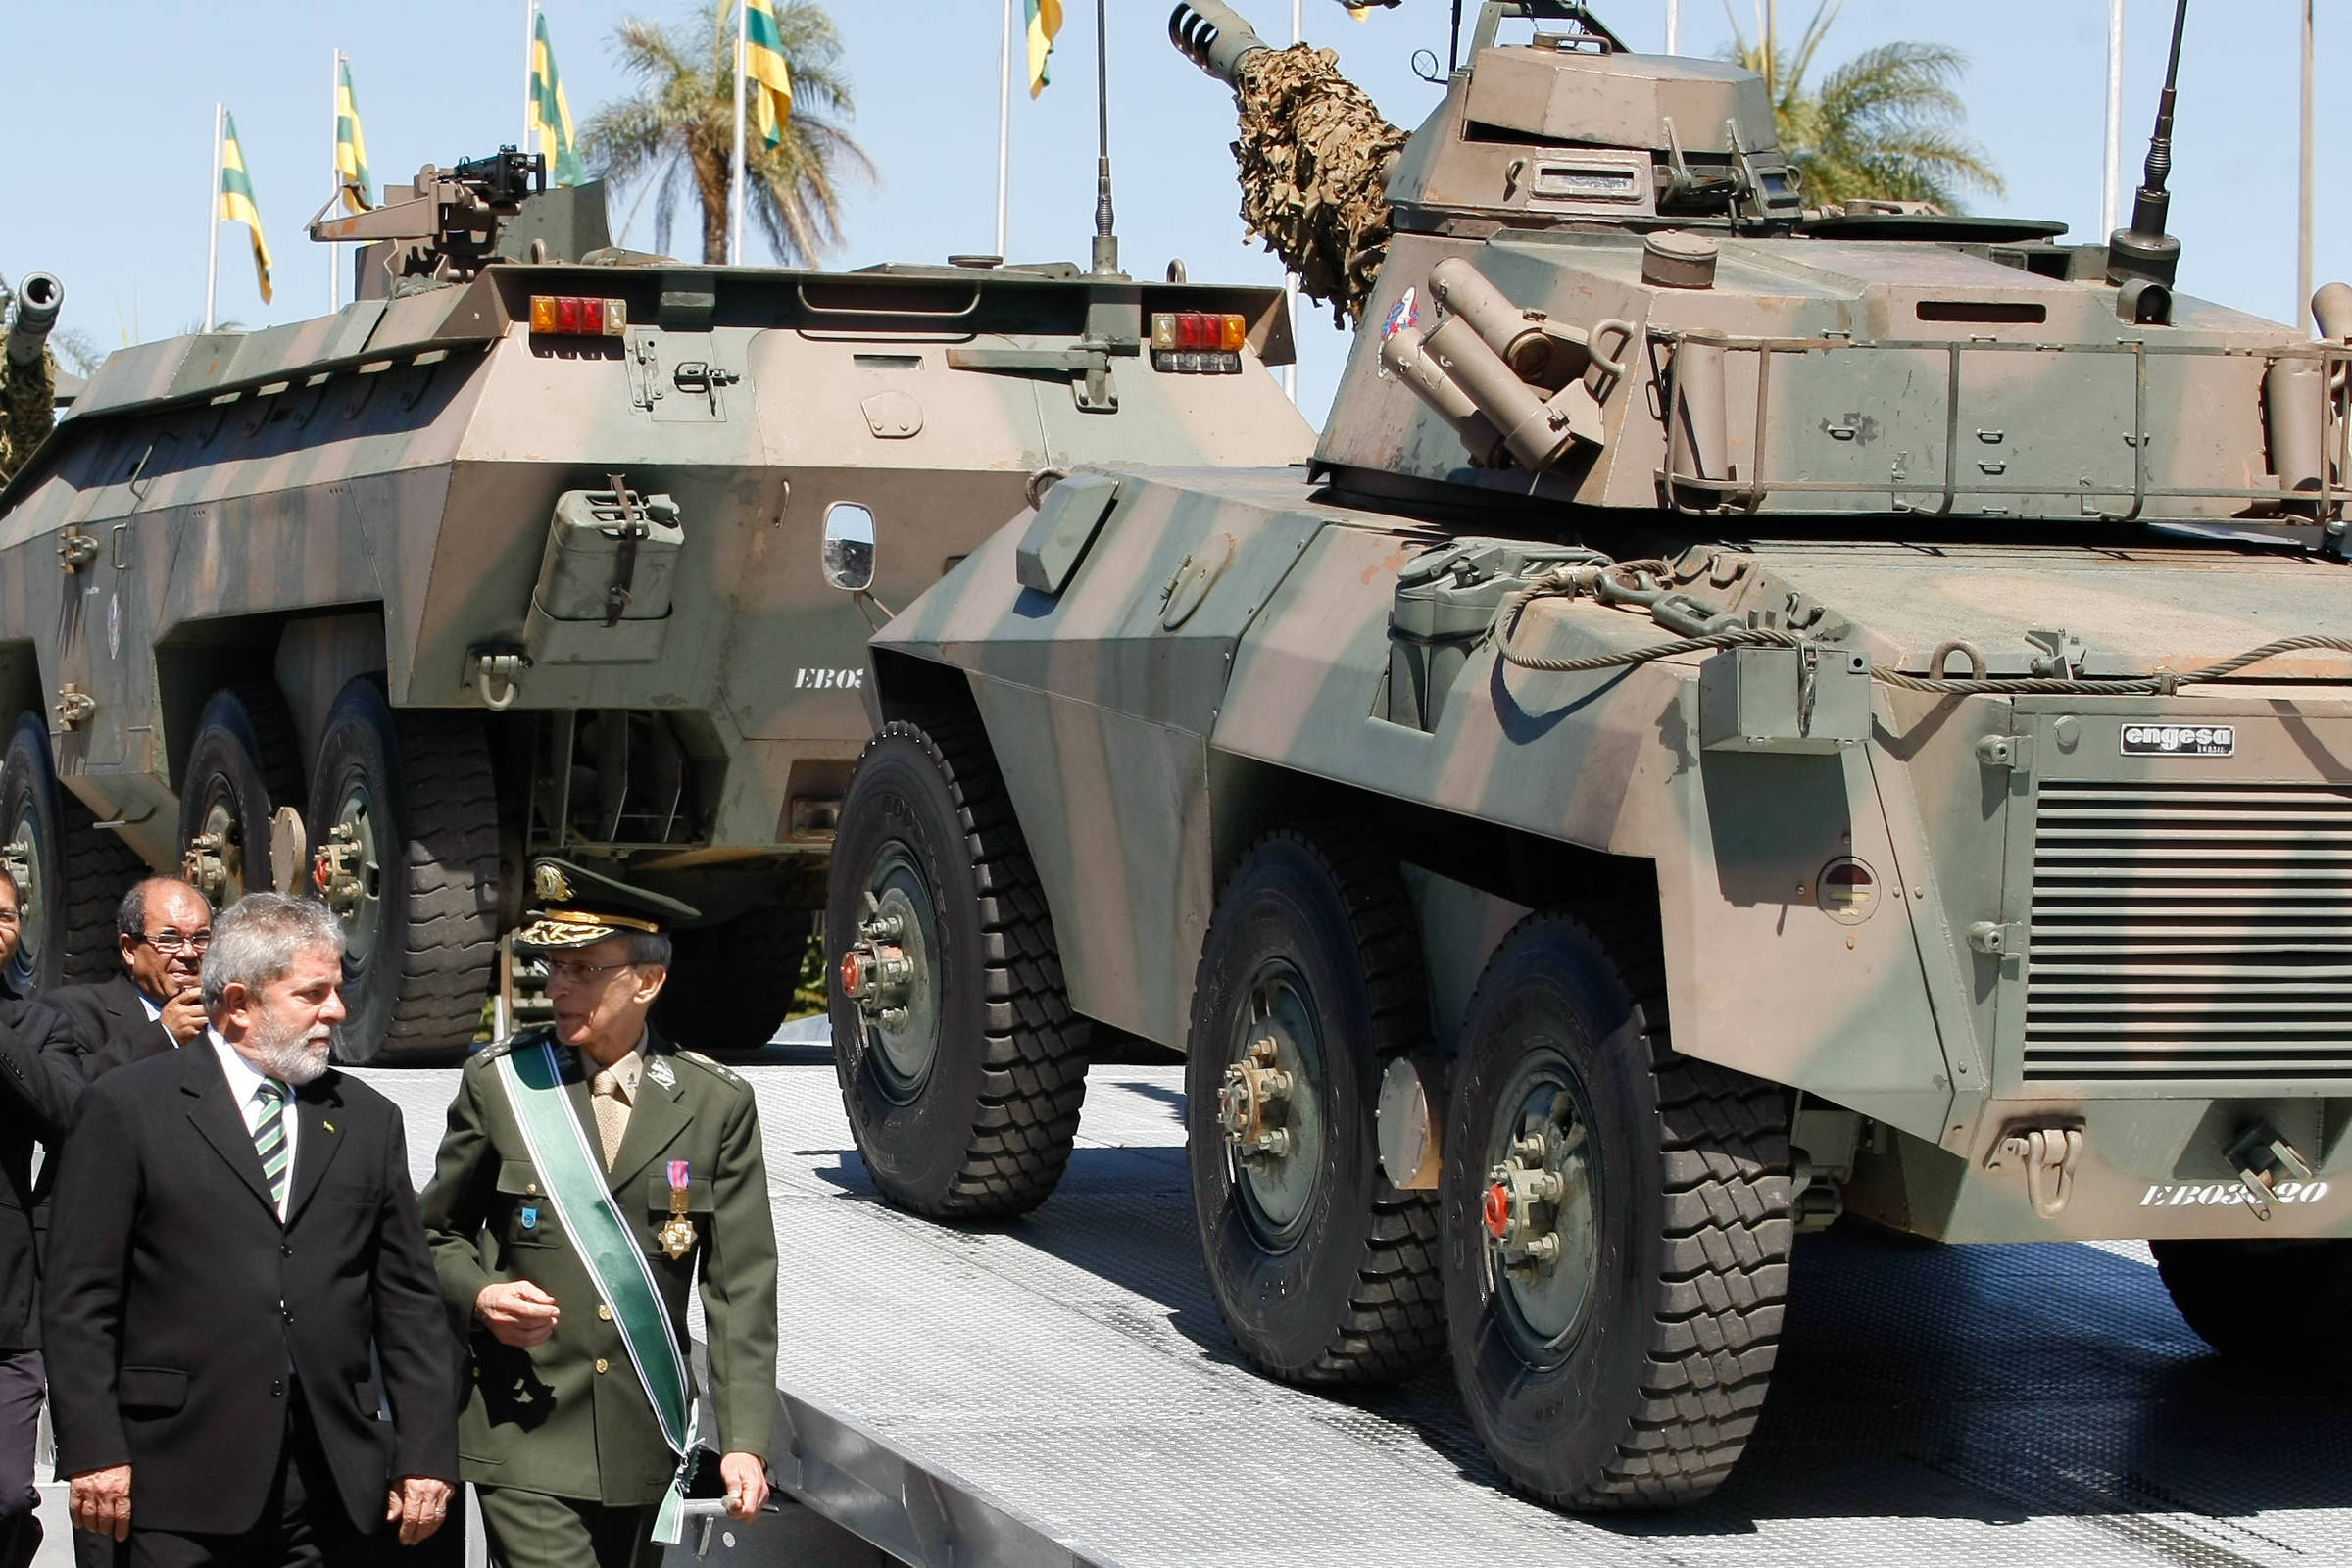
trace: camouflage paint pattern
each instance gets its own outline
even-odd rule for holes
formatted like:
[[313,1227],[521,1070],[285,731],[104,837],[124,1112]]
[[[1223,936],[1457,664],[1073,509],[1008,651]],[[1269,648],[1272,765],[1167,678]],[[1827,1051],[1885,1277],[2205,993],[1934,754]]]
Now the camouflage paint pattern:
[[[1876,236],[1803,235],[1749,77],[1693,62],[1483,44],[1389,182],[1397,227],[1310,470],[1175,471],[1113,466],[1117,502],[1058,594],[1015,580],[1021,526],[1000,532],[874,637],[874,713],[921,712],[923,665],[960,671],[988,729],[1051,906],[1075,1008],[1179,1050],[1214,890],[1258,831],[1285,822],[1355,818],[1395,839],[1422,917],[1439,1045],[1447,1045],[1486,958],[1518,916],[1580,888],[1526,888],[1514,862],[1641,869],[1654,885],[1676,1049],[1790,1088],[1800,1105],[1865,1117],[1845,1203],[1911,1231],[1956,1240],[2352,1234],[2352,982],[2332,959],[2352,938],[2352,694],[2343,652],[2298,651],[2174,696],[1917,692],[1871,681],[1867,734],[1844,744],[1707,745],[1706,650],[1578,674],[1511,665],[1490,606],[1428,717],[1399,703],[1399,576],[1441,546],[1586,547],[1667,563],[1659,581],[1734,626],[1795,627],[1884,672],[2028,678],[2055,627],[2082,679],[2189,672],[2288,635],[2342,633],[2352,603],[2341,539],[2347,416],[2331,384],[2352,348],[2180,295],[2165,320],[2134,322],[2096,247],[2064,247],[2042,229],[1926,218]],[[1454,257],[1508,300],[1514,333],[1564,325],[1622,361],[1622,375],[1578,366],[1599,422],[1546,468],[1500,462],[1381,360],[1385,337],[1443,319],[1431,272]],[[1577,594],[1533,598],[1510,636],[1515,655],[1565,661],[1656,647],[1680,637],[1642,609]],[[1635,160],[1634,218],[1529,196],[1527,164],[1587,159],[1575,116],[1618,117],[1588,161]],[[1738,219],[1660,216],[1670,157],[1656,112],[1679,116],[1684,152],[1750,172]],[[2258,1221],[2242,1200],[2227,1147],[2259,1117],[2316,1166]],[[2082,1129],[2072,1201],[2044,1218],[2000,1141],[2022,1125]],[[1713,244],[1710,282],[1653,276],[1648,239],[1672,223]],[[1720,366],[1721,418],[1708,443],[1676,428],[1689,375]]]

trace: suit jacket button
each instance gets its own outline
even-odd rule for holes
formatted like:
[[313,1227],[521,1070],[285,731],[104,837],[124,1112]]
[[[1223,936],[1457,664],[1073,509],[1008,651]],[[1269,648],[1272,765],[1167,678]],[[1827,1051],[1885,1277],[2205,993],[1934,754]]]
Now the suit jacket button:
[[599,1357],[595,1360],[594,1368],[599,1375],[607,1372],[609,1364],[608,1359]]
[[612,1315],[609,1305],[599,1303],[597,1314],[600,1321],[612,1321]]
[[284,1384],[282,1379],[273,1379],[270,1390],[272,1396],[283,1396],[284,1391]]

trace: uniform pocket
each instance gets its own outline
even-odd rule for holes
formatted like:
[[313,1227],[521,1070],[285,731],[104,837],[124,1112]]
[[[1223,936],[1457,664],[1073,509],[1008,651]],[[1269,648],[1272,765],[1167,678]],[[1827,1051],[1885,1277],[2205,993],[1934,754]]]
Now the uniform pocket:
[[125,1410],[151,1415],[168,1414],[180,1410],[185,1405],[188,1375],[179,1369],[124,1365],[118,1373],[118,1402]]

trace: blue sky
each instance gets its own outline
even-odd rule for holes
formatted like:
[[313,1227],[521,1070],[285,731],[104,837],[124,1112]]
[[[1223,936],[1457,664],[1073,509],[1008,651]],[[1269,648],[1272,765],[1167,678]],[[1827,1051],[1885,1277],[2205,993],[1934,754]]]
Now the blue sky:
[[[116,2],[7,7],[14,81],[0,109],[0,273],[49,269],[68,284],[67,320],[108,347],[188,329],[201,318],[212,103],[229,103],[277,260],[275,304],[260,305],[240,229],[222,229],[220,315],[251,325],[297,319],[326,308],[325,260],[299,227],[330,190],[330,51],[348,51],[377,178],[490,151],[519,134],[524,61],[521,0],[215,0],[203,5]],[[832,0],[858,100],[854,131],[879,166],[876,185],[852,192],[836,265],[938,258],[993,246],[999,0]],[[2293,311],[2297,0],[2194,0],[2183,78],[2172,226],[2184,242],[2182,288],[2283,319]],[[1970,52],[1970,126],[2010,187],[1980,209],[2062,219],[2083,237],[2098,226],[2106,0],[1847,0],[1822,57],[1829,64],[1890,37],[1943,40]],[[1109,0],[1113,154],[1123,258],[1130,272],[1152,276],[1180,255],[1195,279],[1279,280],[1273,261],[1243,241],[1232,175],[1230,98],[1167,46],[1167,0]],[[1086,259],[1094,197],[1093,3],[1070,0],[1053,86],[1014,106],[1011,251],[1016,260]],[[1418,124],[1438,96],[1409,71],[1415,48],[1444,49],[1445,0],[1414,0],[1356,24],[1331,0],[1304,0],[1306,28],[1400,125]],[[2321,185],[2317,278],[2352,276],[2352,3],[2324,0],[2319,19]],[[544,0],[575,117],[626,89],[607,43],[622,16],[685,23],[698,0]],[[2127,191],[2144,149],[2172,10],[2168,0],[2128,0]],[[1304,306],[1301,404],[1319,419],[1344,358],[1344,338]],[[1684,50],[1712,54],[1730,38],[1732,13],[1752,29],[1753,0],[1684,0]],[[1596,9],[1638,49],[1662,45],[1665,0],[1598,0]],[[1288,0],[1234,0],[1269,39],[1287,39]],[[1809,0],[1783,0],[1785,32],[1810,15]],[[630,239],[651,246],[650,210],[639,210]],[[103,101],[136,81],[129,108]],[[698,230],[682,214],[676,245]]]

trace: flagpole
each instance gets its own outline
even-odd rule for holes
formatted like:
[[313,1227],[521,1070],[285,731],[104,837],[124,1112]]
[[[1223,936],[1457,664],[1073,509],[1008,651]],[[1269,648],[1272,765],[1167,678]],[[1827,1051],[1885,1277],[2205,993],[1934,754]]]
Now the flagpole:
[[1012,73],[1013,0],[1004,0],[1000,45],[1000,130],[998,151],[995,253],[1002,260],[1008,259],[1008,184]]
[[2124,13],[2125,0],[2109,0],[2105,155],[2102,172],[2100,234],[2112,234],[2121,225],[2121,181]]
[[745,73],[748,45],[748,0],[737,0],[739,28],[735,59],[733,142],[729,191],[729,220],[726,260],[729,265],[740,265],[743,231],[746,151],[746,93]]
[[534,83],[536,72],[536,50],[535,27],[537,0],[524,0],[525,22],[525,88],[523,96],[523,125],[521,150],[527,154],[536,147],[534,135],[537,120],[535,109]]
[[[1293,337],[1293,362],[1282,368],[1282,383],[1286,396],[1296,405],[1298,401],[1298,369],[1297,357],[1299,339],[1298,324],[1298,277],[1286,271],[1286,308],[1290,318]],[[1291,42],[1295,46],[1302,41],[1302,0],[1292,0]]]
[[223,104],[217,101],[213,132],[210,187],[208,191],[208,252],[206,297],[203,330],[209,333],[215,326],[218,258],[219,197],[221,179]]
[[2315,72],[2315,0],[2303,0],[2301,24],[2299,188],[2296,322],[2308,330],[2315,322],[2311,305],[2314,274],[2315,122],[2314,107]]
[[1680,0],[1666,0],[1665,53],[1669,55],[1680,54]]
[[[340,143],[340,82],[343,55],[339,49],[332,52],[330,67],[330,147],[334,161],[334,189],[339,193],[341,182],[339,151]],[[340,245],[330,241],[326,246],[329,268],[329,315],[340,308],[339,261]]]

